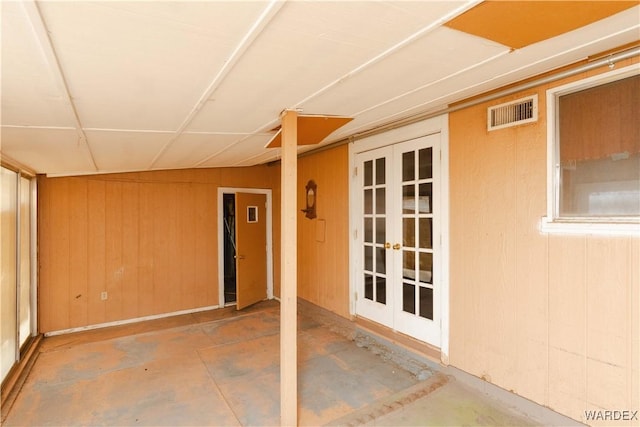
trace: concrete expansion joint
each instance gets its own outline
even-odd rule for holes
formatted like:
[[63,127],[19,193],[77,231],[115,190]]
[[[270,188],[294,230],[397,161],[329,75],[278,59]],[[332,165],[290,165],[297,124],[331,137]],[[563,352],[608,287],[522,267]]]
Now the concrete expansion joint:
[[328,426],[345,426],[354,427],[369,424],[382,417],[391,413],[402,409],[406,406],[424,397],[447,384],[453,377],[437,372],[432,375],[426,380],[418,383],[408,388],[395,393],[379,400],[359,410],[325,424]]

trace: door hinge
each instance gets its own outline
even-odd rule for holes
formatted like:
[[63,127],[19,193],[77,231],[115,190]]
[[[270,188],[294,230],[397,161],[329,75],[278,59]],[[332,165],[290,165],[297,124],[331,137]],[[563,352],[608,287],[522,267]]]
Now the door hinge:
[[358,168],[356,167],[354,167],[353,176],[356,177],[357,177],[358,173]]
[[354,292],[354,301],[357,301],[358,297],[358,293],[356,292]]
[[354,240],[357,240],[358,236],[358,229],[355,229],[354,232]]

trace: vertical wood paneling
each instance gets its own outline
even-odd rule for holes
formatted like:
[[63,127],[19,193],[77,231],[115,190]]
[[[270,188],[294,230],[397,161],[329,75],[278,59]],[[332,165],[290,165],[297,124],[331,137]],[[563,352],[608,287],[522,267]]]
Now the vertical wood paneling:
[[[298,274],[298,296],[344,317],[349,317],[348,206],[348,148],[343,146],[300,159],[298,174],[298,257],[299,261]],[[309,220],[300,210],[306,207],[305,185],[312,179],[317,183],[317,219]],[[317,240],[319,226],[324,226],[324,241]],[[322,220],[324,224],[318,225]]]
[[72,326],[86,325],[88,321],[88,307],[87,300],[90,296],[88,285],[88,242],[87,238],[88,224],[87,181],[71,179],[68,183],[69,187],[69,194],[74,196],[70,199],[69,217],[71,226],[69,228],[69,257],[70,267],[69,294],[68,299],[70,303],[69,321]]
[[106,238],[105,257],[105,277],[106,279],[105,288],[108,298],[105,302],[106,308],[106,321],[115,321],[123,318],[122,315],[123,297],[122,292],[123,288],[122,284],[124,275],[122,233],[123,210],[122,201],[122,182],[107,182],[105,190],[105,234]]
[[154,222],[155,224],[153,204],[154,184],[148,183],[142,183],[138,185],[139,191],[139,210],[138,225],[139,229],[138,258],[138,316],[146,316],[158,313],[154,307],[154,269],[155,265],[154,260]]
[[[106,302],[101,300],[100,293],[107,290],[106,277],[106,211],[105,197],[106,191],[106,183],[102,181],[87,179],[88,213],[88,217],[90,221],[88,225],[88,258],[90,261],[88,267],[89,272],[88,287],[88,325],[106,322]],[[64,256],[64,254],[59,254],[56,256]]]
[[[42,178],[39,194],[40,254],[40,331],[46,332],[207,306],[218,305],[217,258],[217,185],[269,188],[275,168],[261,167],[254,168],[237,168],[223,174],[217,169],[149,172],[66,178]],[[104,290],[109,297],[104,301],[99,298]],[[223,175],[233,182],[220,182]]]
[[[69,298],[70,292],[69,284],[70,276],[70,260],[68,255],[70,251],[69,238],[69,223],[70,219],[69,210],[69,180],[62,180],[54,183],[49,188],[56,194],[48,201],[51,209],[51,221],[56,226],[55,236],[50,243],[51,258],[50,291],[51,313],[50,322],[47,326],[53,329],[63,328],[70,324],[70,302]],[[57,254],[65,254],[65,257],[58,257]]]
[[140,240],[139,227],[139,202],[140,198],[139,191],[139,184],[126,182],[122,184],[122,207],[123,211],[122,220],[122,264],[123,268],[122,287],[122,318],[132,318],[139,317],[139,267],[140,263],[139,256],[139,244]]

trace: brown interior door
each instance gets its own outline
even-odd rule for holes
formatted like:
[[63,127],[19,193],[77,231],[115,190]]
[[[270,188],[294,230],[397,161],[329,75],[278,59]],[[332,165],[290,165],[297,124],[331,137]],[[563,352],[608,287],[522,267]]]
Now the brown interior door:
[[236,193],[236,243],[237,247],[236,256],[237,302],[236,308],[239,310],[266,299],[267,279],[266,250],[266,194]]

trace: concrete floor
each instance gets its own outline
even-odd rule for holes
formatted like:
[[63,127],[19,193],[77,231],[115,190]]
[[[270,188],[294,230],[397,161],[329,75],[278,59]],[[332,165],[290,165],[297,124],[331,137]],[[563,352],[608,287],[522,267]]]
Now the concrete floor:
[[[227,309],[170,318],[119,327],[45,338],[33,368],[3,421],[5,426],[86,425],[131,426],[225,425],[279,425],[279,305],[274,302],[264,302],[241,313]],[[536,421],[526,417],[512,408],[419,362],[401,363],[346,337],[323,322],[305,315],[299,315],[298,363],[299,389],[299,424],[307,425],[535,425]]]

